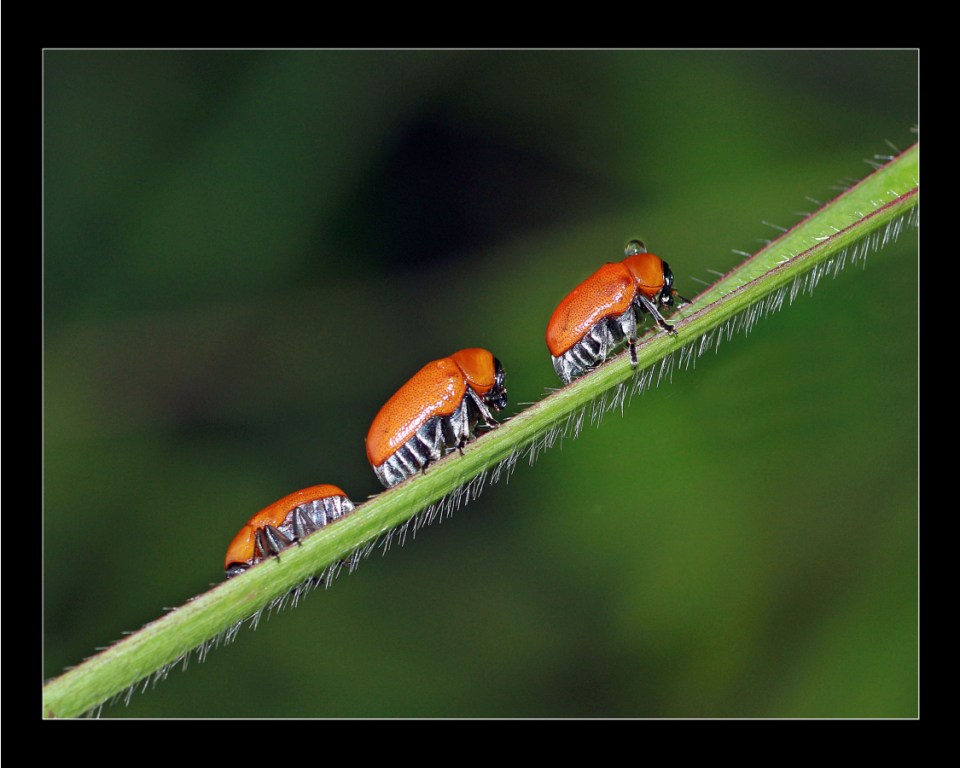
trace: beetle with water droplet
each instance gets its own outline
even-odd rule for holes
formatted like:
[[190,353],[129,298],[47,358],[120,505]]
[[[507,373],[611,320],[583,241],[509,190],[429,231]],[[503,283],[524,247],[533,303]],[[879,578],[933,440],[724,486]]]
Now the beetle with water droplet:
[[662,316],[660,309],[673,307],[675,302],[688,303],[673,287],[674,277],[669,265],[658,256],[648,252],[642,240],[631,240],[625,245],[623,261],[606,263],[569,293],[557,306],[551,317],[546,330],[546,343],[558,376],[567,384],[601,364],[626,338],[633,366],[637,364],[635,345],[638,327],[648,313],[662,329],[675,336],[676,330]]

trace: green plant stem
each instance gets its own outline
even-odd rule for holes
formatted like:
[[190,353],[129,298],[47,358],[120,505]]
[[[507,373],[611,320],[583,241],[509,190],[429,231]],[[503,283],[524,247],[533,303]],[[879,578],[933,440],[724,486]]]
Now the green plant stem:
[[811,289],[822,274],[841,267],[843,260],[882,246],[919,207],[919,147],[918,143],[803,220],[695,298],[675,316],[676,336],[654,329],[637,344],[638,367],[635,371],[624,353],[579,380],[552,393],[467,446],[461,455],[453,452],[426,471],[358,506],[353,514],[307,538],[300,547],[294,547],[237,578],[218,585],[47,683],[42,691],[44,717],[71,717],[81,715],[133,686],[163,676],[169,667],[198,650],[204,651],[236,629],[246,619],[271,606],[327,567],[384,538],[385,534],[417,520],[418,513],[443,513],[442,499],[457,505],[465,500],[462,494],[477,494],[484,483],[509,470],[525,449],[532,459],[561,430],[576,429],[591,402],[607,408],[628,394],[627,381],[637,390],[651,383],[659,363],[659,374],[667,374],[676,359],[682,365],[739,328],[748,328],[761,313],[779,307],[798,290]]

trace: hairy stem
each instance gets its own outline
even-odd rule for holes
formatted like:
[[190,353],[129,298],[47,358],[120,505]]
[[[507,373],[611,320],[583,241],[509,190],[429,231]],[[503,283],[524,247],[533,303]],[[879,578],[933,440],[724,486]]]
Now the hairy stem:
[[673,336],[653,328],[637,345],[638,368],[633,368],[626,352],[570,385],[557,390],[467,446],[462,456],[453,452],[426,471],[358,506],[354,513],[308,537],[300,547],[294,547],[237,578],[214,587],[47,683],[43,690],[44,717],[73,717],[94,709],[112,697],[165,675],[170,666],[231,636],[242,623],[297,591],[318,572],[331,576],[345,558],[404,533],[478,494],[486,482],[495,481],[526,452],[531,461],[559,435],[577,431],[588,413],[597,415],[607,408],[624,404],[627,397],[669,374],[675,365],[687,366],[735,332],[748,330],[759,317],[790,302],[798,293],[812,290],[819,279],[883,246],[905,226],[917,224],[919,200],[919,144],[915,145],[803,220],[684,306],[673,318],[678,334]]

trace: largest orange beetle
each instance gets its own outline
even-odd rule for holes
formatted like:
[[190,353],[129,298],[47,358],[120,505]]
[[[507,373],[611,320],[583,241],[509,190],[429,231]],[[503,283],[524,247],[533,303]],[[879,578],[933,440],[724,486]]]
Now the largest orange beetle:
[[497,426],[490,409],[501,410],[507,405],[503,366],[489,351],[479,348],[468,348],[429,363],[422,368],[388,400],[373,420],[366,439],[366,454],[375,474],[384,486],[391,487],[419,471],[451,450],[462,449],[481,419],[488,428]]
[[658,307],[673,307],[675,297],[682,303],[687,303],[673,287],[673,275],[668,264],[659,257],[647,251],[645,246],[640,240],[632,240],[625,246],[625,259],[605,264],[569,293],[560,303],[552,314],[546,330],[546,341],[557,374],[566,384],[599,365],[626,337],[630,350],[632,364],[637,365],[635,346],[638,324],[642,322],[644,313],[650,314],[661,327],[672,334],[677,333],[661,314]]

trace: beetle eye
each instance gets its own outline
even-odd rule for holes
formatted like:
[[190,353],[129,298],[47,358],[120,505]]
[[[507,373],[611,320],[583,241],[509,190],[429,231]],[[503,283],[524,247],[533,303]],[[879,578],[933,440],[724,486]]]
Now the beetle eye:
[[674,280],[674,276],[669,266],[666,262],[662,262],[662,269],[663,275],[664,289],[668,290],[672,287]]

